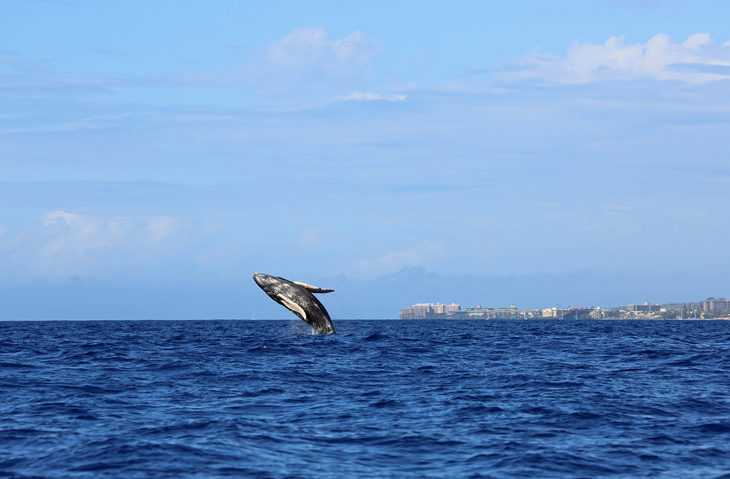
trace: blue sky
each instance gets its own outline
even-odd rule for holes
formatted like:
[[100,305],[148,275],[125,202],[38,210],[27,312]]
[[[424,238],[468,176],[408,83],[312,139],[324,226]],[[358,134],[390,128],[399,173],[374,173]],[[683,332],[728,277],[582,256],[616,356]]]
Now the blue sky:
[[281,2],[197,1],[121,2],[0,0],[0,270],[1,318],[208,318],[289,317],[249,279],[257,271],[338,289],[323,300],[336,318],[395,317],[399,308],[424,301],[531,307],[695,301],[730,294],[730,190],[730,4],[723,1],[606,0],[485,2]]

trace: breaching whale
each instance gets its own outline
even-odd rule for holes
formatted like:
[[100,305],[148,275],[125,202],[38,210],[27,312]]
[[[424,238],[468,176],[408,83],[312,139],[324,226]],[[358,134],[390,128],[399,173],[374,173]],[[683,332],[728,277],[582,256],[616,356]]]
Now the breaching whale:
[[336,334],[329,315],[324,307],[312,293],[328,293],[335,290],[320,288],[301,282],[293,282],[280,277],[257,273],[252,276],[257,285],[271,298],[291,311],[312,327],[318,334]]

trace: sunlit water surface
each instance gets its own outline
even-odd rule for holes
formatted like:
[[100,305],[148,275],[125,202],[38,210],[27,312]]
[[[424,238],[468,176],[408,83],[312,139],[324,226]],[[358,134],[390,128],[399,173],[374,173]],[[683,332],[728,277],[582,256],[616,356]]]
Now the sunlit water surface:
[[320,477],[730,477],[730,321],[337,321],[337,335],[312,335],[302,321],[243,321],[116,321],[0,322],[0,477],[171,477]]

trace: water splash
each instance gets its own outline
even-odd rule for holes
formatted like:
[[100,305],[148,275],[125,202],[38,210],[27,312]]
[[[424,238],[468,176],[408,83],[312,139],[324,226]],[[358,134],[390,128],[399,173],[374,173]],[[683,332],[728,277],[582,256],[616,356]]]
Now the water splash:
[[299,337],[303,336],[316,335],[317,333],[312,327],[298,318],[290,320],[289,327],[282,335],[286,337]]

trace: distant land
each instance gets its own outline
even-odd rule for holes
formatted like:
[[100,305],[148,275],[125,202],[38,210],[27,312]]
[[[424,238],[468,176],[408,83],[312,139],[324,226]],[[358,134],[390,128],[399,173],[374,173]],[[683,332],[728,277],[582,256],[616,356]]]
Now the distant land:
[[599,306],[592,307],[570,306],[564,307],[558,306],[542,309],[520,309],[514,305],[499,307],[485,307],[480,305],[462,309],[460,304],[420,303],[401,310],[399,315],[400,319],[537,319],[545,318],[550,319],[665,319],[669,320],[688,319],[730,319],[730,300],[724,297],[720,298],[709,297],[705,300],[697,302],[660,304],[630,304],[626,306],[603,308]]

